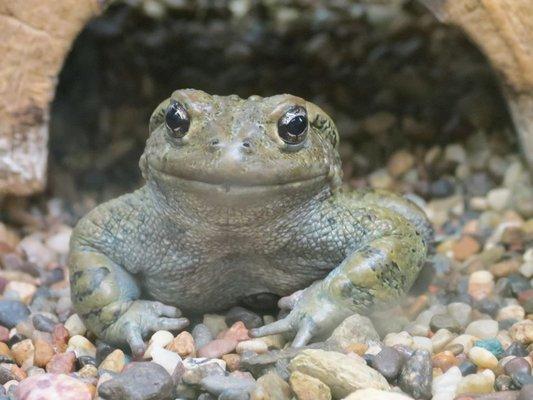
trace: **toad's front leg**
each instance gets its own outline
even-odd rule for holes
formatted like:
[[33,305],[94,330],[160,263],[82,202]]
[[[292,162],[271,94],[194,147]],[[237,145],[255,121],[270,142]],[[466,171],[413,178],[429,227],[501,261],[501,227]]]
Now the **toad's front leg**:
[[303,291],[288,316],[271,324],[252,330],[254,337],[286,332],[296,333],[292,347],[300,347],[306,344],[314,337],[325,337],[349,315],[366,311],[372,306],[390,303],[404,294],[412,285],[424,261],[426,253],[426,246],[414,229],[406,229],[401,233],[391,234],[377,238],[362,246],[351,254],[322,281],[318,281]]
[[85,322],[88,328],[100,338],[107,342],[118,345],[129,345],[135,355],[143,354],[144,344],[143,338],[151,332],[159,330],[179,330],[188,325],[188,320],[179,317],[180,313],[178,309],[158,302],[140,300],[140,289],[134,277],[122,267],[97,250],[75,236],[71,245],[71,251],[69,261],[72,299],[75,310]]

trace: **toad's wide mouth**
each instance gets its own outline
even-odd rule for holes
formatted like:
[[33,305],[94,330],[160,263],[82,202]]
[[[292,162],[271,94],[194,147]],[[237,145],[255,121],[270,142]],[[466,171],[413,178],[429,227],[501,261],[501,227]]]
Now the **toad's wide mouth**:
[[156,173],[156,178],[168,181],[172,181],[173,185],[178,188],[186,188],[195,189],[200,191],[204,190],[219,193],[236,193],[259,193],[285,191],[292,189],[296,189],[323,184],[328,179],[325,173],[300,179],[282,181],[280,182],[261,182],[260,178],[255,181],[250,180],[232,180],[229,178],[224,180],[217,178],[198,180],[200,179],[193,179],[164,171],[151,169]]

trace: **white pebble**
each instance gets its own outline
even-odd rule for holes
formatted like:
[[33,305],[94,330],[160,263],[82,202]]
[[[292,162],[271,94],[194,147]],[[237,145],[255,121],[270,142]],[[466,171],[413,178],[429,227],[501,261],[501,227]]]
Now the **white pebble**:
[[388,333],[384,339],[384,344],[391,347],[395,345],[404,345],[410,347],[413,345],[413,339],[409,333],[404,331],[397,333]]
[[173,341],[174,337],[172,333],[168,331],[164,330],[156,331],[152,336],[149,341],[148,347],[145,352],[143,356],[144,359],[148,359],[151,358],[151,354],[154,348],[163,348]]
[[268,351],[268,347],[266,343],[259,339],[252,339],[250,340],[242,341],[237,344],[236,351],[239,354],[241,354],[248,351],[260,354],[266,353]]
[[465,333],[482,339],[495,337],[497,334],[499,329],[497,321],[493,320],[477,320],[470,323],[466,328]]
[[418,336],[413,336],[413,344],[412,348],[418,350],[426,350],[430,352],[431,354],[433,351],[433,347],[431,339],[426,337]]
[[80,335],[84,335],[86,332],[86,327],[84,323],[78,315],[79,314],[72,314],[65,322],[64,326],[68,331],[70,335],[71,336]]
[[160,347],[152,348],[151,354],[153,362],[160,365],[172,376],[176,368],[182,361],[181,357],[178,354]]
[[449,369],[443,374],[434,378],[432,384],[432,392],[433,396],[432,400],[453,400],[455,397],[458,385],[462,377],[461,370],[456,366],[454,366]]
[[508,319],[513,319],[519,321],[523,320],[525,316],[525,312],[524,308],[519,305],[514,304],[503,307],[499,310],[496,319],[500,321]]

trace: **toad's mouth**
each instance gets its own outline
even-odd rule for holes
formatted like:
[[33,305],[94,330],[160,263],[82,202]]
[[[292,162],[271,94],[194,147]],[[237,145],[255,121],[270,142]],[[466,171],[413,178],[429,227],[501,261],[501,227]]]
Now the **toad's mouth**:
[[271,192],[284,191],[291,189],[296,190],[300,188],[308,187],[323,184],[327,179],[328,174],[321,174],[300,179],[282,181],[278,182],[261,182],[260,178],[255,181],[251,180],[235,180],[227,179],[223,180],[217,177],[204,177],[204,179],[194,179],[176,174],[159,170],[155,170],[158,180],[169,181],[169,185],[181,188],[195,189],[200,191],[204,190],[219,193],[226,193],[230,194]]

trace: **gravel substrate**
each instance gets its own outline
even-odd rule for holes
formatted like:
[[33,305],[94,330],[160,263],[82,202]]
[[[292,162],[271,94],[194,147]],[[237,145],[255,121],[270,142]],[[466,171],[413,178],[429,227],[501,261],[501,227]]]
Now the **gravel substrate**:
[[347,185],[381,187],[412,193],[421,185],[437,188],[427,200],[411,195],[424,208],[437,230],[434,251],[406,302],[386,311],[374,312],[368,317],[357,315],[348,318],[325,342],[315,343],[300,351],[288,348],[290,341],[280,335],[251,340],[247,330],[275,320],[272,315],[261,315],[240,306],[221,314],[208,314],[198,317],[187,332],[154,332],[143,358],[134,361],[127,353],[96,341],[72,309],[65,263],[71,230],[69,214],[58,199],[49,199],[44,207],[28,206],[21,202],[8,202],[4,212],[11,224],[0,224],[0,394],[0,399],[39,400],[104,398],[109,399],[349,399],[520,400],[533,399],[532,357],[533,345],[533,190],[526,171],[517,154],[502,152],[501,138],[477,133],[465,144],[456,143],[424,149],[396,151],[385,166],[362,179],[348,179]]

